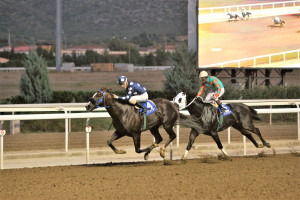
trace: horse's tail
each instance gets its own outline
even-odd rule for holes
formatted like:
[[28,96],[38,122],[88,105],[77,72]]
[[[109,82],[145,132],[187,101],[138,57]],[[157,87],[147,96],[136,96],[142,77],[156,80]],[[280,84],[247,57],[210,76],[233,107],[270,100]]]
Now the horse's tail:
[[252,114],[252,118],[256,120],[260,120],[261,122],[261,118],[258,117],[257,112],[255,109],[249,106],[248,106]]
[[197,121],[197,118],[191,116],[185,115],[181,113],[179,113],[179,124],[185,126],[196,130],[200,130],[201,128],[201,127]]

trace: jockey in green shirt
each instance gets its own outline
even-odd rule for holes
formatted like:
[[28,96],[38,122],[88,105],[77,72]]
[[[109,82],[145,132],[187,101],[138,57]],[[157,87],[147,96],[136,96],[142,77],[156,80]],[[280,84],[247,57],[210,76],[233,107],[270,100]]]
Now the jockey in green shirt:
[[210,101],[213,100],[217,103],[221,110],[221,112],[224,112],[224,108],[223,108],[219,98],[220,97],[224,94],[225,90],[223,85],[221,81],[217,78],[213,76],[208,76],[208,73],[205,71],[201,71],[199,77],[201,79],[200,88],[198,92],[197,97],[200,97],[202,94],[204,89],[204,85],[212,89],[210,91],[207,95],[205,99],[206,101]]

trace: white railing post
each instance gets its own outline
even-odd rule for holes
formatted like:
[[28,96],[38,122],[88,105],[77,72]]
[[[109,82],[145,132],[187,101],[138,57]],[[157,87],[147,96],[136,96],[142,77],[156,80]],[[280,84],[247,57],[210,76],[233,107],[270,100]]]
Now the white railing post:
[[[10,133],[14,135],[15,133],[15,128],[14,130],[15,125],[14,124],[14,120],[12,120],[12,133]],[[12,112],[12,115],[14,115],[14,112]]]
[[177,132],[177,147],[179,147],[179,139],[180,135],[179,130],[179,124],[178,122],[176,126]]
[[91,131],[91,127],[89,126],[90,120],[90,118],[87,118],[86,125],[86,164],[89,164],[90,159],[89,156],[89,135]]
[[230,139],[231,135],[231,131],[229,126],[228,131],[228,143],[229,145],[231,141],[231,137]]
[[[272,113],[270,113],[270,118],[269,122],[270,120],[269,124],[271,127],[272,123]],[[270,109],[272,109],[272,105],[270,105]]]
[[172,160],[172,154],[173,156],[172,149],[172,143],[171,141],[169,145],[170,147],[170,160]]
[[243,154],[245,157],[246,153],[246,138],[247,137],[243,136],[243,147],[244,145],[243,150]]
[[[300,112],[298,112],[297,115],[297,121],[298,133],[298,137],[297,137],[299,141],[300,139]],[[297,103],[295,103],[297,108],[299,108],[299,104]]]
[[[70,119],[66,118],[65,119],[65,152],[68,152],[68,128],[69,124],[68,126],[68,120]],[[68,113],[67,109],[63,107],[59,107],[59,110],[63,110],[66,115],[68,114]]]
[[[68,130],[70,134],[71,132],[71,119],[69,117],[68,121],[68,125],[69,129]],[[68,112],[71,113],[71,111]]]
[[4,141],[3,143],[4,137],[3,135],[0,135],[0,169],[3,169],[3,145]]
[[4,130],[0,130],[0,169],[3,169],[3,155],[4,157],[3,153],[4,155],[3,151],[3,147],[4,143],[3,145],[4,141],[3,143],[4,137],[4,136],[6,133],[6,131]]

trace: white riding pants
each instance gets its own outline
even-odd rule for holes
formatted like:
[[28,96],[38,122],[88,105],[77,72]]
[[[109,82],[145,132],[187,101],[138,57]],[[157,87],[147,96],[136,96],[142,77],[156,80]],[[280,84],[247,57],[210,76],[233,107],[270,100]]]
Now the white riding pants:
[[[209,101],[213,100],[213,96],[218,92],[215,90],[211,90],[207,95],[205,99],[205,101]],[[220,97],[224,94],[225,90],[224,88],[221,88],[221,91],[219,95],[216,100],[220,99],[218,98]]]
[[144,102],[148,100],[148,93],[146,92],[140,95],[136,95],[131,97],[130,100],[136,100],[136,102]]

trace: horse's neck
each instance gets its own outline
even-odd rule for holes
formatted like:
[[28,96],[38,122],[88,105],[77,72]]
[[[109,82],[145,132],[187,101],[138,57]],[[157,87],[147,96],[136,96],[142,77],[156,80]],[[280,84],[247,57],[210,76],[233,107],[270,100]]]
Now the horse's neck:
[[123,116],[125,112],[126,112],[128,108],[129,110],[129,105],[126,105],[121,103],[117,101],[115,101],[110,104],[110,105],[107,109],[108,112],[113,119],[121,119],[119,120],[123,119]]
[[[194,99],[190,100],[188,104],[191,103],[190,106],[187,107],[187,108],[190,113],[201,112],[204,108],[204,104],[202,103],[196,103],[197,99]],[[193,101],[192,103],[190,102]]]

